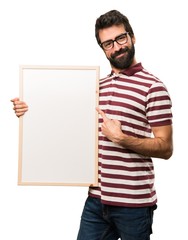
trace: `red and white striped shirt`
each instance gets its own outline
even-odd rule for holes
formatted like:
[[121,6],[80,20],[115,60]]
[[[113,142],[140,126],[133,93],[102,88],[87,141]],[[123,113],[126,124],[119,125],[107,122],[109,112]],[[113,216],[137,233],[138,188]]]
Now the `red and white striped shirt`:
[[[151,127],[168,125],[172,124],[171,100],[167,90],[163,83],[157,78],[144,69],[140,62],[132,67],[118,74],[112,74],[100,80],[99,106],[104,111],[108,118],[112,119],[116,119],[120,121],[122,125],[122,131],[128,135],[142,138],[151,137]],[[101,132],[100,126],[103,118],[99,117],[99,187],[90,187],[89,191],[89,195],[97,198],[101,198],[102,203],[110,205],[132,207],[137,207],[152,206],[157,202],[157,198],[154,183],[154,166],[151,158],[139,154],[114,143],[107,139]]]

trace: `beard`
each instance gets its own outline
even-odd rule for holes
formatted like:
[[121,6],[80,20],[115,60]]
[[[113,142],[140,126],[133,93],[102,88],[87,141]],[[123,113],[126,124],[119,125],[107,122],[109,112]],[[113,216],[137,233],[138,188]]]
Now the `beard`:
[[[122,70],[127,68],[130,67],[130,66],[133,62],[134,57],[135,53],[135,49],[134,44],[132,44],[131,48],[126,47],[121,49],[110,56],[108,59],[113,67],[118,68],[116,69],[120,69]],[[123,56],[119,57],[117,57],[121,54],[125,54]]]

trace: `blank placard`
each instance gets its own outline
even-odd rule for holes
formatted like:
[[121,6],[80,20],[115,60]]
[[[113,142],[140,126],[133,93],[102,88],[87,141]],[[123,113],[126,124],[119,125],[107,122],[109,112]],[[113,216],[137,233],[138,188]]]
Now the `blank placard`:
[[98,115],[96,111],[98,104],[98,98],[99,92],[98,88],[99,74],[99,66],[28,66],[22,65],[20,68],[20,99],[28,104],[29,109],[22,118],[20,116],[19,141],[19,154],[18,185],[69,185],[92,186],[97,186],[98,182]]

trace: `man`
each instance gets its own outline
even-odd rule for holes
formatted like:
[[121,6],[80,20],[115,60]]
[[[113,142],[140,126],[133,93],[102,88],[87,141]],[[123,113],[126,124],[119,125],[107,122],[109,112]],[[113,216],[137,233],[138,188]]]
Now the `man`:
[[[104,52],[111,65],[111,73],[105,78],[100,80],[100,85],[99,108],[97,110],[99,114],[99,187],[90,187],[88,196],[83,211],[77,240],[149,240],[152,232],[153,212],[156,208],[157,199],[154,184],[154,167],[151,157],[157,158],[168,159],[171,157],[173,149],[171,100],[167,90],[163,83],[156,77],[143,68],[142,64],[137,62],[135,56],[135,38],[134,33],[127,17],[114,9],[102,15],[96,20],[95,31],[97,42]],[[22,115],[28,110],[28,106],[17,98],[12,100],[15,112],[18,117]]]

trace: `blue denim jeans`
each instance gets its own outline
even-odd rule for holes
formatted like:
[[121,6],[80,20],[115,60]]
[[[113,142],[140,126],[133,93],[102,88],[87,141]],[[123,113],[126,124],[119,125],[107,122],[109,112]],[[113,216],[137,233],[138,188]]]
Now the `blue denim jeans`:
[[131,208],[125,207],[121,207],[106,205],[102,204],[100,200],[92,197],[88,197],[85,204],[81,218],[80,228],[78,235],[77,240],[119,240],[117,239],[126,240],[150,240],[150,235],[152,232],[153,212],[157,206],[149,207]]

